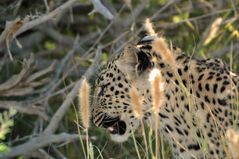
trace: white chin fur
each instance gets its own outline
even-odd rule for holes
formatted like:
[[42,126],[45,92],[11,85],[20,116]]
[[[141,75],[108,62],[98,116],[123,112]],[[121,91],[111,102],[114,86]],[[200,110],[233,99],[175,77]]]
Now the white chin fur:
[[130,137],[127,135],[121,135],[115,134],[111,134],[111,139],[116,142],[121,142],[119,143],[124,142]]

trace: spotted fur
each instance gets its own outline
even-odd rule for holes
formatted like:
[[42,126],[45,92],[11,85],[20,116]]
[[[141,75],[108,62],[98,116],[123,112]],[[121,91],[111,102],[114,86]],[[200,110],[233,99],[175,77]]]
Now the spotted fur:
[[230,71],[230,69],[219,59],[213,59],[201,60],[193,58],[185,54],[179,49],[172,49],[173,55],[178,65],[176,70],[183,84],[189,92],[190,96],[186,95],[174,73],[171,65],[167,61],[163,61],[160,55],[152,51],[151,43],[153,39],[146,40],[142,40],[136,45],[130,45],[126,47],[122,53],[103,68],[96,82],[96,87],[95,98],[93,104],[93,121],[98,126],[108,129],[111,134],[113,140],[121,142],[126,140],[132,134],[130,133],[138,128],[139,122],[135,117],[130,102],[129,91],[132,85],[136,86],[140,94],[144,97],[143,106],[144,118],[146,122],[154,118],[151,114],[152,101],[151,96],[150,84],[148,80],[148,75],[153,68],[158,68],[161,72],[164,84],[164,97],[159,113],[159,124],[160,133],[163,134],[171,145],[174,158],[225,158],[227,150],[227,145],[224,136],[225,132],[230,128],[239,128],[238,98],[239,82],[239,77]]

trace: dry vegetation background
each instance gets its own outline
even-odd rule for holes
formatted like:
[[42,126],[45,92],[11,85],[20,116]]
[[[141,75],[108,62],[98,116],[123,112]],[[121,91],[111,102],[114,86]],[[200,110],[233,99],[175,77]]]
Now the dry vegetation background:
[[[144,35],[142,25],[147,17],[151,19],[155,26],[156,30],[174,44],[189,54],[202,58],[214,57],[221,58],[229,64],[234,72],[239,72],[239,0],[106,0],[102,1],[96,0],[89,1],[81,0],[0,0],[0,7],[0,84],[0,107],[1,111],[0,120],[0,158],[54,158],[65,159],[84,158],[82,142],[85,138],[85,134],[78,120],[79,116],[76,98],[81,81],[85,77],[93,82],[102,64],[114,54],[118,54],[128,42],[136,41]],[[105,132],[92,126],[89,130],[89,136],[92,143],[92,152],[95,158],[136,158],[136,151],[131,138],[127,143],[119,144],[111,142],[109,138]],[[140,152],[143,157],[142,135],[135,133]],[[163,155],[169,158],[170,150],[166,147]]]

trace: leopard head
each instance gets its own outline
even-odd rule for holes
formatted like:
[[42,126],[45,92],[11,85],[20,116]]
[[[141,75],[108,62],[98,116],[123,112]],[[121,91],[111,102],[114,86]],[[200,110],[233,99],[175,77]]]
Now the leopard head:
[[109,132],[113,140],[118,142],[122,142],[128,139],[132,132],[138,128],[140,121],[135,116],[131,105],[131,101],[129,91],[133,85],[138,89],[140,96],[141,94],[144,98],[143,104],[142,108],[144,113],[143,118],[147,118],[150,114],[148,110],[149,108],[151,98],[150,93],[150,84],[148,80],[148,76],[151,69],[154,67],[153,56],[150,50],[151,48],[150,43],[152,40],[152,38],[148,37],[143,39],[137,44],[131,44],[125,47],[122,53],[113,60],[107,63],[104,68],[101,72],[96,82],[96,87],[93,104],[93,121],[96,126],[106,128]]

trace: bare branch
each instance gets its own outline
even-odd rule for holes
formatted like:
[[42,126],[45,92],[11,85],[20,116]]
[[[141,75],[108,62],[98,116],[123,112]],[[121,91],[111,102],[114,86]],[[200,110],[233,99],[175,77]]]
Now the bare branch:
[[44,2],[44,4],[46,8],[46,9],[47,14],[50,10],[47,0],[43,0]]
[[[71,91],[66,97],[66,98],[60,107],[56,112],[52,118],[49,124],[45,130],[44,132],[47,133],[54,133],[58,127],[59,124],[62,119],[71,105],[71,104],[73,100],[76,96],[78,92],[80,86],[83,79],[82,77],[81,79],[77,81],[74,87]],[[84,73],[84,78],[88,79],[95,73],[98,68],[99,62],[100,64],[101,56],[101,48],[98,48],[97,54],[96,54],[94,62],[89,68],[85,74]]]
[[[9,43],[19,35],[26,31],[31,29],[41,24],[53,19],[57,16],[60,15],[72,6],[77,0],[69,0],[51,12],[36,19],[29,21],[29,17],[25,17],[22,21],[20,18],[18,18],[12,21],[7,22],[6,25],[5,29],[2,33],[0,37],[0,47],[3,47],[6,42],[6,46],[9,46]],[[9,57],[10,56],[12,58],[10,53]]]
[[60,134],[55,135],[51,134],[42,134],[36,137],[34,137],[25,143],[17,146],[16,147],[12,147],[9,153],[5,154],[0,154],[0,158],[10,158],[15,157],[19,155],[22,155],[27,154],[33,151],[46,146],[50,144],[57,143],[59,143],[66,142],[66,143],[74,141],[79,139],[79,135],[77,134],[72,134],[62,133]]
[[0,101],[0,108],[8,109],[13,108],[17,110],[18,112],[32,115],[37,115],[44,119],[44,120],[48,120],[48,117],[42,108],[33,104],[29,104],[25,102],[9,101]]
[[23,68],[19,74],[15,75],[13,75],[10,79],[5,82],[1,84],[0,85],[0,92],[10,89],[18,84],[26,75],[30,70],[31,66],[33,63],[33,58],[32,56],[29,60],[25,61],[24,60],[23,67]]
[[104,16],[106,18],[110,20],[112,20],[114,17],[110,11],[104,6],[100,0],[91,0],[92,4],[93,4],[94,8],[89,14],[89,15],[97,12]]
[[126,26],[128,26],[132,24],[132,21],[134,24],[136,19],[145,8],[148,7],[148,1],[146,0],[147,1],[142,1],[142,3],[140,3],[132,10],[132,14],[128,15],[123,21],[125,22],[123,24]]
[[10,44],[9,44],[12,39],[13,39],[12,36],[23,24],[23,20],[22,22],[20,18],[19,18],[17,18],[12,21],[7,21],[6,24],[5,29],[0,36],[0,47],[4,46],[4,44],[7,48],[10,59],[13,60],[12,53],[11,55],[10,48]]
[[17,37],[17,36],[26,31],[33,28],[34,27],[38,25],[46,22],[53,19],[57,16],[62,14],[63,13],[73,5],[77,0],[70,0],[66,2],[48,14],[42,16],[37,19],[31,21],[27,23],[23,24],[23,26],[19,29],[17,31],[13,36],[13,38]]
[[53,70],[55,66],[55,62],[53,62],[49,67],[40,71],[35,73],[28,77],[27,81],[25,82],[29,82],[29,83],[37,79],[38,78],[39,78],[53,71]]
[[[55,63],[53,62],[49,67],[34,73],[31,76],[30,74],[33,70],[33,65],[34,61],[32,55],[31,58],[28,60],[24,61],[22,71],[21,69],[20,73],[14,75],[4,83],[0,84],[0,95],[3,96],[21,96],[26,95],[31,93],[35,93],[34,90],[39,86],[41,86],[47,83],[49,83],[50,79],[51,78],[44,76],[47,74],[48,74],[53,71]],[[38,79],[41,78],[43,79]]]
[[67,159],[67,157],[66,157],[58,150],[56,146],[52,145],[54,146],[51,146],[51,148],[56,157],[56,158],[63,159]]
[[31,157],[43,159],[54,159],[49,153],[48,155],[48,151],[47,153],[44,149],[41,149],[37,150],[28,155],[24,156],[24,158],[30,158]]

